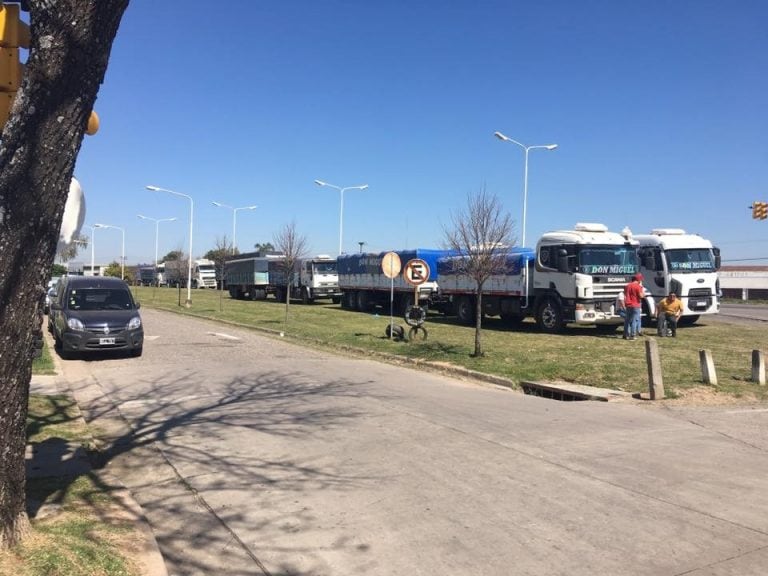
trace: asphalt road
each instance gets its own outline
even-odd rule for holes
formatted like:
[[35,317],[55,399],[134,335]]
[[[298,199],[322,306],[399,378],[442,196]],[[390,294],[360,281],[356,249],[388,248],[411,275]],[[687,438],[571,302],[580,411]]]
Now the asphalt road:
[[768,306],[763,305],[745,304],[729,304],[722,304],[720,314],[712,316],[711,319],[721,321],[746,320],[754,322],[768,322]]
[[400,367],[310,350],[243,330],[145,309],[146,350],[142,358],[65,362],[65,375],[87,417],[113,445],[106,466],[132,490],[152,526],[171,575],[499,575],[764,575],[768,570],[768,409],[757,406],[691,409],[636,403],[558,402]]

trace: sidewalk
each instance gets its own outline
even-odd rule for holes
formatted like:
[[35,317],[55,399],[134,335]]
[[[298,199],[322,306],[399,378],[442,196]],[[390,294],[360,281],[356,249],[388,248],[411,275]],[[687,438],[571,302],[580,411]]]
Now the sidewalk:
[[[62,441],[27,446],[26,461],[28,478],[37,478],[67,476],[76,476],[84,474],[92,474],[116,502],[120,521],[130,520],[136,524],[137,532],[143,541],[139,546],[140,553],[132,559],[140,569],[143,576],[168,576],[165,564],[153,533],[141,508],[131,494],[119,480],[104,470],[93,469],[84,450],[78,445]],[[51,350],[58,375],[48,376],[33,375],[30,384],[30,393],[45,395],[66,395],[73,398],[68,384],[60,375],[62,371],[59,360],[51,346]],[[36,502],[28,502],[28,506],[38,517],[55,512],[56,505],[42,505]]]

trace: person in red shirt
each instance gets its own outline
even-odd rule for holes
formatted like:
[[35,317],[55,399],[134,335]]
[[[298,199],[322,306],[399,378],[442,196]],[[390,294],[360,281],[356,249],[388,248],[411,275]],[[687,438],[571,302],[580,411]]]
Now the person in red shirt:
[[638,273],[633,276],[633,280],[626,286],[624,290],[626,314],[624,328],[624,339],[635,340],[637,336],[641,334],[641,306],[645,291],[642,285],[643,275]]

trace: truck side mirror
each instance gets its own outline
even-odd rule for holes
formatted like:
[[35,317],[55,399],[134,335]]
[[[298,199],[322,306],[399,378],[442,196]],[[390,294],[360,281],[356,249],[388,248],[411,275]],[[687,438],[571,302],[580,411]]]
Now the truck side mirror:
[[721,268],[721,258],[720,249],[714,246],[713,251],[715,259],[715,269],[718,270]]
[[558,272],[569,272],[568,265],[568,255],[566,250],[561,248],[557,253],[557,268]]

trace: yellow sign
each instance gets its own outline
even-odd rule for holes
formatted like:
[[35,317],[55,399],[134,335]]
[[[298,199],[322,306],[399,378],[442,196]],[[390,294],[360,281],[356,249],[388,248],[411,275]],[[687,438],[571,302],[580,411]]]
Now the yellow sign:
[[398,254],[394,252],[387,252],[382,259],[382,270],[384,275],[388,278],[392,279],[398,276],[402,268],[401,261]]

